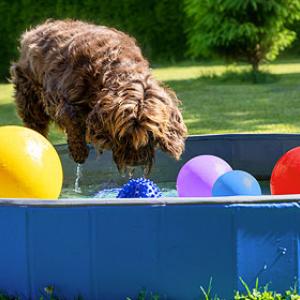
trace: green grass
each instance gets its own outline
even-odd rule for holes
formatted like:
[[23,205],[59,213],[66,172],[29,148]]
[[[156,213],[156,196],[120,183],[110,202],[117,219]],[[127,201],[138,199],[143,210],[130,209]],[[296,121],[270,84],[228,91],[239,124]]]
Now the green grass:
[[245,290],[246,291],[242,292],[237,291],[234,296],[234,300],[299,300],[300,296],[297,291],[297,287],[296,285],[283,293],[279,293],[275,291],[270,290],[268,285],[266,285],[262,288],[259,287],[259,283],[257,278],[256,282],[255,287],[251,290],[249,286],[241,279],[240,279]]
[[[0,126],[5,125],[21,125],[22,123],[20,119],[18,118],[13,100],[13,88],[11,84],[0,84]],[[63,134],[60,129],[55,128],[52,124],[49,135],[49,139],[54,143],[57,144],[63,143],[65,142],[65,138]]]
[[[300,296],[297,290],[297,286],[291,287],[290,289],[286,290],[282,293],[280,293],[270,289],[268,284],[263,287],[259,287],[259,281],[257,278],[255,285],[252,289],[240,277],[240,280],[244,288],[243,291],[237,291],[233,293],[233,299],[236,300],[300,300]],[[207,290],[201,287],[201,289],[203,296],[199,300],[221,300],[222,298],[212,294],[212,280],[210,280]]]
[[[275,291],[270,289],[268,284],[263,287],[259,287],[258,279],[256,280],[256,284],[252,289],[240,278],[242,284],[244,288],[243,291],[233,291],[232,296],[232,300],[300,300],[300,296],[297,290],[297,285],[281,293]],[[169,299],[166,295],[162,297],[158,294],[142,290],[136,297],[132,298],[128,297],[124,298],[124,300],[154,300]],[[201,293],[199,290],[199,300],[221,300],[224,298],[221,298],[215,294],[212,293],[212,279],[211,279],[207,288],[201,287]],[[55,294],[54,287],[47,287],[42,290],[38,300],[61,300],[66,298]],[[22,298],[15,296],[11,296],[4,294],[0,294],[0,300],[22,300]],[[84,300],[83,296],[79,296],[74,298],[74,300]]]
[[[300,60],[286,60],[263,66],[263,68],[272,74],[266,84],[255,84],[243,80],[248,69],[246,66],[230,66],[228,69],[225,65],[208,63],[204,64],[185,62],[172,66],[166,66],[154,69],[154,73],[158,79],[163,80],[176,91],[183,103],[182,107],[185,121],[191,134],[234,133],[295,133],[300,131]],[[0,125],[11,124],[21,124],[16,115],[14,105],[12,101],[12,86],[8,84],[0,84]],[[52,128],[50,136],[51,141],[55,143],[65,142],[62,133]]]
[[[264,66],[264,69],[269,71],[273,75],[270,83],[262,84],[254,84],[250,82],[241,81],[241,75],[232,76],[233,71],[242,73],[248,69],[244,66],[240,67],[231,67],[228,69],[224,66],[182,66],[159,69],[155,70],[156,75],[167,82],[177,93],[183,104],[183,108],[184,118],[189,130],[189,134],[235,133],[292,133],[299,132],[300,128],[300,103],[299,99],[300,93],[300,61],[296,61],[273,64],[268,66]],[[228,71],[230,76],[225,76]]]

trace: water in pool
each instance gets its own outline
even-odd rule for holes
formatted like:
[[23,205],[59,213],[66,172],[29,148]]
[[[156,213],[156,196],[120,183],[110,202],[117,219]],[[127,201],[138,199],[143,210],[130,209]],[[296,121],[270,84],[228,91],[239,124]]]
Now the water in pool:
[[[65,186],[62,191],[61,198],[94,198],[97,192],[97,198],[116,198],[121,186],[117,187],[110,182],[102,183],[100,189],[98,185],[87,185],[78,187],[78,182],[77,180],[76,187],[72,186]],[[176,182],[165,182],[161,183],[157,182],[156,183],[160,188],[164,197],[177,197]],[[263,194],[266,195],[270,194],[269,181],[260,181],[260,184]]]

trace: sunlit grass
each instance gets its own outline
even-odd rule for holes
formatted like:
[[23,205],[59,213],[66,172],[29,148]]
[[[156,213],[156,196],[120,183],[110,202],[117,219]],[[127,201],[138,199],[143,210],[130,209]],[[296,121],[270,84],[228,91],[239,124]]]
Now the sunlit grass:
[[12,100],[13,88],[11,84],[0,84],[0,105],[6,104],[7,103],[11,103]]
[[[202,65],[187,63],[183,63],[176,66],[165,67],[161,68],[157,68],[153,70],[154,74],[161,80],[165,81],[182,80],[195,79],[204,76],[217,75],[221,75],[228,71],[232,71],[239,72],[247,70],[250,70],[250,67],[243,65],[228,65],[228,66],[221,64],[208,64]],[[276,63],[270,63],[262,65],[261,70],[268,71],[273,74],[289,74],[300,73],[300,61],[293,60],[292,62],[288,61],[284,61]]]
[[299,132],[300,128],[300,100],[299,102],[300,90],[297,83],[300,81],[300,74],[296,78],[285,75],[279,81],[272,84],[261,84],[257,85],[245,83],[222,83],[217,80],[209,81],[201,79],[190,80],[183,82],[172,81],[171,84],[176,90],[178,95],[183,102],[183,108],[184,118],[189,130],[189,134],[214,133],[237,133],[244,132],[257,133],[268,132],[272,133],[279,132]]

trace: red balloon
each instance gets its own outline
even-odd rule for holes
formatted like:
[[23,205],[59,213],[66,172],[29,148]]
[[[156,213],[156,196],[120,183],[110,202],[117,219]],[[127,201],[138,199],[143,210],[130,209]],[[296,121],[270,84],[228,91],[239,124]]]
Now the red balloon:
[[272,195],[293,194],[300,194],[300,147],[297,147],[290,150],[281,157],[277,162],[272,172],[270,184],[271,192]]

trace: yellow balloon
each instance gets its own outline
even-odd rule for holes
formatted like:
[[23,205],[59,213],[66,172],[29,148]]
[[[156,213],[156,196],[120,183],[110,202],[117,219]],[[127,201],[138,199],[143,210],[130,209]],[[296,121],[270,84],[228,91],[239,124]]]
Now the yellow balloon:
[[19,126],[2,126],[0,129],[0,198],[19,198],[42,199],[57,199],[61,191],[63,179],[63,173],[60,159],[55,149],[45,137],[33,130]]

